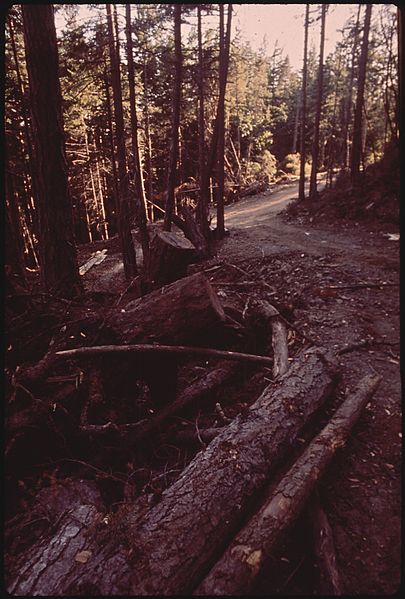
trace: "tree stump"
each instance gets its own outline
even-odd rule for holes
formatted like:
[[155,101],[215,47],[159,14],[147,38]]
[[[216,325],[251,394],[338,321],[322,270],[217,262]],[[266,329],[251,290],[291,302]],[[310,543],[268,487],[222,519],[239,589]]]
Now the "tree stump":
[[189,240],[174,232],[166,231],[159,231],[154,237],[151,243],[147,275],[148,279],[154,286],[158,286],[170,283],[185,276],[187,267],[193,260],[196,254],[195,246]]

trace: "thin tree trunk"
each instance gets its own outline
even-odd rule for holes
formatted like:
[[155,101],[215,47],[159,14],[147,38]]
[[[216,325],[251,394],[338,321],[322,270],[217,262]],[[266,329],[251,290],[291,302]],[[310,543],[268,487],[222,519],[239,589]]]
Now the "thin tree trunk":
[[202,35],[202,10],[201,5],[197,5],[198,29],[198,149],[199,171],[199,179],[200,195],[196,211],[197,221],[201,226],[204,237],[208,239],[209,232],[208,231],[209,227],[208,218],[209,214],[208,195],[202,193],[204,182],[205,158],[205,132],[204,109],[204,71],[203,58]]
[[143,255],[143,264],[146,265],[149,254],[149,235],[147,227],[146,202],[145,193],[142,179],[140,155],[138,140],[138,122],[136,108],[135,83],[133,54],[131,28],[131,5],[126,3],[126,27],[127,49],[127,59],[130,103],[131,133],[134,173],[136,196],[136,209],[137,223],[139,230]]
[[30,129],[28,111],[26,103],[26,96],[24,86],[21,75],[17,51],[15,41],[14,28],[12,18],[8,15],[8,21],[10,34],[10,38],[14,60],[20,98],[22,116],[24,132],[24,137],[26,145],[30,169],[30,194],[33,200],[34,208],[32,211],[32,223],[34,228],[34,232],[38,235],[38,221],[35,208],[38,196],[38,184],[36,180],[36,171],[35,158],[31,140],[31,133]]
[[118,228],[118,203],[119,199],[118,188],[118,177],[115,152],[113,130],[113,124],[111,104],[110,90],[107,73],[107,67],[105,63],[104,79],[106,98],[108,125],[108,139],[110,147],[110,157],[112,173],[112,183],[113,203],[115,211],[116,223],[116,231]]
[[102,221],[101,225],[102,237],[105,241],[109,238],[108,234],[106,217],[105,204],[102,181],[100,171],[98,158],[96,154],[96,168],[98,188],[99,191],[100,207]]
[[355,32],[353,41],[351,61],[350,78],[348,86],[348,94],[345,114],[345,118],[343,140],[343,147],[342,151],[343,157],[343,168],[347,170],[349,163],[350,146],[349,139],[349,134],[352,109],[352,97],[355,67],[356,52],[358,48],[359,28],[361,5],[359,3],[355,27]]
[[303,64],[302,87],[302,102],[300,136],[300,168],[299,191],[299,200],[304,201],[305,199],[305,137],[306,115],[306,102],[307,96],[306,92],[307,82],[307,62],[308,40],[309,18],[309,4],[306,4],[305,22],[304,29],[304,51]]
[[111,12],[111,5],[106,5],[107,16],[108,34],[111,69],[115,118],[117,149],[119,189],[119,195],[117,207],[118,217],[118,229],[122,251],[125,275],[127,279],[134,277],[137,273],[136,256],[131,234],[130,220],[129,197],[128,175],[126,169],[125,135],[123,113],[121,83],[117,48],[114,42],[113,22]]
[[319,134],[321,115],[322,110],[324,63],[325,28],[326,14],[328,8],[328,4],[322,4],[321,23],[321,32],[320,45],[319,64],[318,79],[317,102],[314,138],[312,152],[312,164],[310,182],[309,200],[315,200],[317,193],[317,177],[319,153]]
[[361,149],[362,118],[364,101],[364,94],[367,64],[369,34],[371,18],[372,4],[367,4],[366,9],[363,36],[359,68],[359,73],[354,121],[353,132],[353,140],[351,162],[351,180],[353,185],[358,183],[360,171]]
[[172,121],[171,142],[167,180],[167,195],[165,209],[164,226],[164,230],[171,231],[172,217],[175,199],[175,190],[178,158],[179,154],[179,131],[181,103],[181,84],[182,62],[181,33],[181,4],[176,4],[174,8],[174,31],[175,53],[175,73],[173,86],[172,109]]
[[[146,60],[144,60],[143,69],[144,97],[144,109],[145,135],[146,157],[146,178],[148,194],[148,198],[150,202],[153,202],[153,191],[152,168],[152,148],[150,130],[149,103],[148,91],[149,89],[148,85],[147,68]],[[150,219],[153,223],[155,219],[154,208],[153,204],[150,204]]]
[[216,116],[207,163],[204,174],[204,183],[200,194],[207,194],[208,198],[210,181],[217,153],[220,120],[224,118],[224,105],[229,62],[231,28],[232,10],[232,4],[228,4],[228,18],[227,22],[225,44],[224,43],[225,53],[225,59],[223,62],[223,75],[221,79],[221,74],[220,72],[219,89],[219,95]]
[[23,237],[21,220],[20,219],[18,205],[11,174],[6,167],[6,224],[5,231],[6,235],[5,252],[5,262],[11,269],[11,274],[17,274],[23,283],[25,282],[25,267],[23,255]]
[[299,94],[298,94],[296,110],[295,116],[294,133],[292,146],[291,151],[294,155],[298,150],[297,146],[298,140],[298,132],[299,126],[300,112],[300,108],[302,91],[300,90]]
[[77,262],[76,248],[74,243],[72,207],[68,184],[68,177],[64,141],[62,110],[62,100],[58,73],[59,69],[56,32],[52,5],[22,5],[26,57],[29,80],[31,104],[36,143],[39,199],[38,206],[40,229],[40,254],[41,282],[45,290],[64,297],[71,297],[82,291]]
[[[225,140],[225,94],[219,107],[218,130],[217,161],[217,226],[216,228],[217,238],[222,238],[225,232],[224,219],[224,179],[225,175],[224,168]],[[220,18],[219,34],[220,44],[220,59],[219,63],[220,83],[220,90],[226,85],[226,80],[224,80],[225,70],[225,62],[226,58],[225,53],[224,24],[224,4],[219,4]]]

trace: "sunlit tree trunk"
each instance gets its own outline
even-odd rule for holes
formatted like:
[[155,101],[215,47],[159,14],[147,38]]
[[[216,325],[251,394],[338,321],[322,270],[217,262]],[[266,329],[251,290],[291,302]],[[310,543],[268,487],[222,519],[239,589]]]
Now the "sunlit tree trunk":
[[147,225],[146,200],[142,177],[140,155],[138,140],[138,123],[136,107],[135,82],[131,27],[131,5],[126,3],[126,28],[127,50],[127,61],[130,103],[131,135],[134,174],[136,197],[136,218],[141,240],[144,264],[145,266],[149,253],[149,235]]
[[39,241],[41,281],[45,290],[63,297],[72,297],[81,291],[81,283],[78,270],[76,250],[74,242],[72,208],[69,191],[62,114],[62,100],[58,72],[59,66],[55,25],[52,5],[30,5],[22,4],[26,56],[35,139],[36,163],[38,170],[38,204],[40,235]]
[[344,171],[348,168],[350,155],[350,128],[352,112],[352,108],[353,86],[355,70],[356,56],[358,48],[360,15],[361,9],[361,4],[359,4],[358,8],[353,41],[351,60],[350,77],[348,86],[346,103],[344,127],[343,130],[343,146],[342,150],[343,166]]
[[372,5],[368,4],[366,7],[363,36],[361,51],[356,102],[353,131],[353,140],[351,162],[351,178],[352,184],[356,184],[359,178],[360,168],[362,136],[362,121],[364,101],[364,94],[366,74],[367,63],[369,34],[371,18]]
[[129,193],[128,176],[126,168],[125,132],[124,127],[121,84],[117,47],[114,41],[113,23],[111,11],[111,7],[108,3],[106,6],[107,16],[108,34],[111,69],[111,73],[115,119],[117,148],[118,173],[119,189],[119,197],[117,205],[118,219],[118,229],[122,251],[125,275],[127,279],[134,277],[137,273],[136,256],[131,234],[129,202]]
[[175,55],[175,73],[173,85],[172,108],[172,118],[171,141],[167,180],[167,195],[165,207],[164,230],[171,231],[172,217],[175,199],[175,189],[176,183],[177,165],[179,153],[179,131],[180,119],[181,97],[182,48],[181,47],[181,4],[174,4],[174,33]]
[[[225,232],[224,219],[224,178],[225,174],[224,169],[225,139],[225,94],[219,105],[218,126],[217,164],[217,237],[222,238]],[[226,58],[224,22],[224,4],[219,4],[220,17],[219,36],[220,58],[219,62],[220,86],[221,91],[226,84],[225,62]]]
[[11,273],[18,275],[23,283],[25,280],[25,266],[23,254],[24,248],[22,225],[20,220],[17,200],[11,175],[9,170],[6,166],[5,188],[6,194],[6,205],[5,248],[5,264],[9,266]]
[[299,191],[299,200],[304,201],[305,199],[305,134],[306,120],[307,78],[307,63],[308,41],[309,17],[309,4],[306,5],[304,32],[304,54],[303,61],[302,84],[302,94],[301,115],[300,138],[300,168]]
[[[143,70],[144,96],[143,111],[145,127],[144,133],[145,137],[145,152],[146,174],[146,186],[148,198],[150,202],[153,202],[153,188],[152,165],[152,149],[150,129],[149,102],[149,90],[146,59],[145,61],[144,59]],[[150,204],[150,218],[152,222],[155,220],[154,208],[152,204]]]
[[38,235],[38,221],[36,211],[36,205],[38,193],[37,188],[35,160],[31,139],[32,134],[30,129],[29,118],[29,111],[27,108],[26,99],[26,95],[22,78],[15,40],[14,27],[12,19],[9,15],[7,20],[9,28],[12,50],[14,61],[20,99],[22,122],[23,120],[24,139],[28,157],[28,166],[30,167],[29,180],[29,193],[32,198],[33,204],[31,217],[34,231]]
[[328,4],[322,4],[321,13],[321,34],[320,45],[319,64],[318,77],[317,98],[315,126],[312,154],[312,164],[310,182],[309,200],[315,200],[317,193],[317,178],[319,154],[319,134],[322,106],[323,93],[324,57],[325,33],[326,12],[328,8]]
[[110,88],[107,73],[107,68],[105,64],[104,79],[106,99],[108,130],[108,141],[110,149],[111,174],[112,180],[112,192],[113,200],[112,202],[115,213],[115,218],[114,227],[116,231],[118,228],[118,177],[116,161],[116,156],[114,144],[113,125]]

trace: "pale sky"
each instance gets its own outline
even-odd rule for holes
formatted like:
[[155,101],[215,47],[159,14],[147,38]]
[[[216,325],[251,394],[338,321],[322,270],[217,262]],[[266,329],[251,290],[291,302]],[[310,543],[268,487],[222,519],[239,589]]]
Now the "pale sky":
[[[302,68],[304,37],[304,22],[305,4],[244,4],[234,5],[235,13],[235,24],[241,32],[244,39],[249,40],[254,50],[258,50],[261,46],[265,35],[269,55],[273,52],[275,41],[284,50],[283,55],[289,55],[291,64],[294,69]],[[325,57],[331,52],[340,38],[337,29],[341,29],[343,25],[353,12],[357,10],[358,5],[342,4],[331,4],[326,19]],[[309,40],[309,48],[313,43],[318,51],[320,31],[318,22],[310,27]],[[310,10],[315,10],[320,5],[310,4]]]
[[[295,69],[302,69],[304,34],[304,20],[305,4],[253,4],[241,3],[233,5],[234,12],[233,17],[232,37],[234,37],[236,30],[240,30],[242,39],[249,41],[254,51],[262,47],[264,37],[266,41],[268,55],[272,54],[276,40],[278,46],[284,50],[283,55],[290,57],[291,66]],[[358,4],[330,4],[326,20],[325,57],[333,50],[341,35],[337,30],[342,28],[344,24],[351,15],[357,12]],[[317,52],[319,47],[320,26],[319,21],[310,27],[309,36],[309,47],[314,45]],[[88,19],[92,13],[87,4],[81,6],[78,22],[82,22]],[[206,26],[217,27],[218,16],[204,17]],[[64,26],[64,16],[59,13],[55,16],[57,29]],[[319,8],[320,4],[309,4],[312,12]],[[123,5],[117,5],[119,12]]]

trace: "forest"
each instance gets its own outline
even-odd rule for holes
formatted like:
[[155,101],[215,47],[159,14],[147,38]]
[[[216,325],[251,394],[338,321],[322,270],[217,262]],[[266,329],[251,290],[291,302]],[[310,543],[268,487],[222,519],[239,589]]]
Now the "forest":
[[[402,12],[394,4],[353,4],[330,52],[327,45],[337,4],[288,5],[301,19],[302,61],[297,69],[280,43],[253,45],[235,24],[239,4],[13,4],[4,11],[5,283],[5,459],[5,588],[9,595],[331,595],[396,592],[400,585],[401,459],[401,385],[399,371],[399,135],[402,119]],[[276,4],[266,6],[269,34]]]

